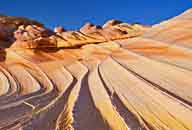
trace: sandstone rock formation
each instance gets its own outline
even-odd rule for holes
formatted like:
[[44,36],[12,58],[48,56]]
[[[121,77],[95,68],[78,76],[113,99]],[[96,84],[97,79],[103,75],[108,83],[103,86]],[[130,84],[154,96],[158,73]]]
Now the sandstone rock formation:
[[36,21],[30,20],[26,18],[20,17],[15,17],[0,15],[0,39],[1,47],[9,47],[15,39],[13,36],[14,30],[15,32],[20,25],[24,26],[29,25],[34,25],[43,27],[44,26],[40,23]]
[[[14,20],[19,21],[23,19],[16,18],[2,22],[0,17],[0,35],[0,61],[0,130],[192,130],[192,84],[191,80],[192,72],[192,53],[191,49],[192,45],[192,11],[189,10],[184,13],[167,21],[155,25],[151,27],[137,24],[128,24],[120,21],[112,20],[101,26],[95,25],[88,23],[77,31],[70,31],[66,30],[62,27],[56,27],[54,31],[49,30],[39,23],[28,20],[19,24],[15,24]],[[9,29],[13,26],[15,29]],[[9,25],[10,21],[13,25]]]

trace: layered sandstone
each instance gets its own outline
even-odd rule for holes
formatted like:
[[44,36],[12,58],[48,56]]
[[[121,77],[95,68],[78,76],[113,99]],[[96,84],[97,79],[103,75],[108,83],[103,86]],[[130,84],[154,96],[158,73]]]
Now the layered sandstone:
[[115,20],[111,20],[109,21],[102,27],[98,25],[94,25],[90,23],[87,23],[77,31],[68,31],[61,27],[56,27],[53,31],[46,28],[41,24],[35,21],[30,20],[25,18],[20,18],[4,16],[0,16],[0,30],[1,48],[5,48],[9,47],[14,48],[29,48],[33,49],[38,48],[47,48],[51,47],[55,48],[68,47],[75,47],[80,46],[85,44],[105,42],[118,39],[125,39],[131,37],[135,37],[140,35],[144,33],[148,27],[136,24],[132,25]]
[[[163,22],[152,26],[147,26],[136,24],[130,24],[115,20],[111,20],[102,26],[95,25],[87,23],[77,31],[71,31],[67,30],[62,27],[56,27],[53,32],[37,22],[19,18],[5,19],[3,23],[0,17],[0,43],[1,50],[0,55],[0,130],[192,130],[192,94],[192,84],[191,80],[192,72],[192,53],[191,49],[192,43],[192,11],[188,10],[182,14],[169,20]],[[23,21],[16,25],[17,21]]]

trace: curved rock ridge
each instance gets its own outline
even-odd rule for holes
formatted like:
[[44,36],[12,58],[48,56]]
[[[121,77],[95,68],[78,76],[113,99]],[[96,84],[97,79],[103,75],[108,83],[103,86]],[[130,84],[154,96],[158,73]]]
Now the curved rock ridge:
[[120,21],[111,20],[101,27],[88,23],[83,26],[79,31],[68,31],[61,27],[57,27],[54,32],[42,26],[36,25],[21,25],[14,33],[16,40],[10,48],[0,50],[0,130],[192,130],[192,84],[191,80],[192,74],[192,52],[191,48],[192,42],[190,35],[192,34],[192,14],[190,10],[179,16],[151,27],[147,27],[136,24],[131,25]]

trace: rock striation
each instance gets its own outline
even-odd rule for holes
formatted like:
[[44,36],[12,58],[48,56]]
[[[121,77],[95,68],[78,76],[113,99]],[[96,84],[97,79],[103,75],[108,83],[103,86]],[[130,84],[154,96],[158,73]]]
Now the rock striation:
[[91,23],[87,23],[77,31],[73,31],[67,30],[60,26],[55,28],[53,32],[39,23],[25,18],[19,18],[7,16],[0,16],[0,102],[0,130],[192,130],[192,84],[191,80],[192,72],[192,53],[191,49],[192,45],[192,13],[191,9],[182,14],[171,19],[152,26],[148,26],[137,24],[130,24],[115,20],[111,20],[102,26],[95,25]]
[[[147,28],[141,25],[132,25],[115,20],[111,20],[106,23],[103,27],[89,23],[87,23],[78,31],[68,31],[61,27],[56,27],[53,31],[46,28],[40,24],[38,24],[31,22],[24,24],[15,24],[13,21],[14,29],[11,30],[9,26],[8,27],[3,25],[1,30],[0,31],[0,39],[2,36],[2,40],[6,41],[8,39],[12,39],[8,41],[10,42],[2,45],[3,48],[11,46],[11,48],[29,48],[33,49],[38,48],[47,48],[51,47],[55,48],[68,47],[75,47],[91,43],[96,43],[105,42],[118,39],[124,39],[141,35],[145,30]],[[18,18],[19,22],[20,18]],[[9,46],[6,45],[8,44]]]

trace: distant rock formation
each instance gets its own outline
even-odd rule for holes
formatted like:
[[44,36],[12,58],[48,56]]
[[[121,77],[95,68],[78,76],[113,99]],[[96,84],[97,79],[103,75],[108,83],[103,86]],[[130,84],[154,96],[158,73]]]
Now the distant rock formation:
[[87,23],[78,30],[74,31],[67,30],[60,26],[55,28],[53,31],[45,27],[41,23],[24,18],[20,18],[4,16],[0,16],[0,123],[0,130],[192,130],[192,84],[191,80],[192,74],[192,13],[191,9],[182,14],[171,19],[152,26],[146,26],[138,24],[130,24],[115,20],[111,20],[107,22],[102,26]]
[[15,38],[14,39],[13,34],[18,28],[18,27],[22,25],[22,26],[33,25],[39,26],[43,27],[44,26],[40,23],[36,21],[30,20],[26,18],[20,17],[16,17],[8,16],[0,15],[0,35],[1,47],[6,48],[8,47],[14,42]]
[[85,24],[79,31],[68,31],[61,27],[57,27],[52,31],[46,28],[41,24],[35,21],[30,20],[25,18],[21,18],[5,16],[0,16],[0,33],[1,45],[0,47],[5,48],[9,47],[10,46],[16,48],[41,48],[52,47],[56,48],[63,47],[74,47],[86,44],[104,42],[119,39],[123,39],[131,37],[135,37],[141,35],[144,31],[144,27],[146,30],[146,27],[139,25],[137,26],[124,23],[121,22],[116,20],[111,20],[106,23],[103,27],[89,23]]

